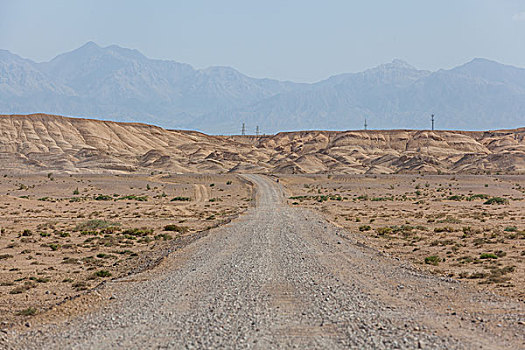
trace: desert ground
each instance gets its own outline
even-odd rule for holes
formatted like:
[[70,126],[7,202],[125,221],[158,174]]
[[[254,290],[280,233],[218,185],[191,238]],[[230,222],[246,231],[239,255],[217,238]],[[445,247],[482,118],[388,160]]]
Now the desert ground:
[[350,131],[301,131],[262,136],[212,136],[192,131],[170,130],[138,123],[122,123],[37,114],[24,116],[0,116],[0,348],[16,349],[123,348],[355,348],[510,349],[525,348],[525,128],[490,131],[371,130]]
[[[267,176],[245,175],[257,188],[256,205],[231,222],[213,229],[206,235],[170,254],[156,268],[116,279],[109,279],[96,292],[102,302],[85,313],[61,319],[9,330],[3,336],[7,349],[57,349],[80,348],[84,349],[143,348],[251,348],[266,349],[289,348],[366,348],[383,349],[402,348],[449,349],[517,349],[525,346],[523,301],[480,290],[467,283],[421,271],[403,259],[396,259],[362,243],[354,233],[331,224],[315,211],[288,204],[281,183]],[[69,307],[67,302],[58,308]]]
[[2,327],[26,321],[33,315],[42,313],[60,303],[94,288],[107,279],[115,278],[150,267],[170,249],[200,235],[203,231],[229,221],[243,212],[252,204],[251,185],[237,175],[169,175],[165,174],[145,175],[60,175],[50,173],[46,175],[0,176],[0,314]]
[[477,288],[488,290],[525,301],[525,176],[427,175],[315,175],[300,176],[280,175],[279,179],[288,192],[288,204],[311,209],[319,212],[332,223],[349,231],[361,242],[400,259],[409,260],[421,268],[436,274],[475,284]]

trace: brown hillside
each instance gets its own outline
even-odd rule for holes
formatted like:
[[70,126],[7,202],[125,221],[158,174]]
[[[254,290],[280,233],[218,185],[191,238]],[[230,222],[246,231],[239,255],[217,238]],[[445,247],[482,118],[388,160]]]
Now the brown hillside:
[[167,130],[159,127],[136,123],[121,123],[38,114],[26,115],[0,116],[0,167],[6,171],[15,172],[76,172],[89,173],[112,172],[141,172],[162,171],[183,173],[188,172],[208,172],[319,173],[323,172],[340,173],[412,173],[416,172],[435,173],[525,173],[525,128],[484,132],[397,130],[375,131],[314,131],[288,132],[270,136],[211,136],[192,131]]

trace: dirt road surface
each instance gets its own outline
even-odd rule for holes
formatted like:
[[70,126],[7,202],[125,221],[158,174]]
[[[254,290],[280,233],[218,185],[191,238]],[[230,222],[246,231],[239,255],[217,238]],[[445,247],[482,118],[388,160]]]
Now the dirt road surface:
[[112,296],[110,301],[92,312],[58,323],[31,327],[26,330],[11,331],[3,335],[6,347],[17,349],[67,349],[222,348],[367,348],[382,349],[405,348],[446,349],[517,349],[525,347],[524,308],[522,303],[491,294],[482,293],[453,280],[421,273],[409,264],[389,257],[370,248],[357,244],[350,233],[331,225],[316,214],[304,209],[286,207],[280,185],[268,178],[256,175],[246,175],[247,179],[255,183],[258,189],[257,206],[234,222],[213,230],[205,237],[173,253],[155,270],[109,282],[100,292],[105,297]]

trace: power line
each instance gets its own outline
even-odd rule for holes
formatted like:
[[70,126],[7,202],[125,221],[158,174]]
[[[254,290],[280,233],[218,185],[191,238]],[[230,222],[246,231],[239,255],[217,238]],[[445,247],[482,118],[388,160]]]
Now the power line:
[[431,119],[432,127],[432,131],[434,131],[434,123],[435,119],[434,118],[434,114],[431,114]]

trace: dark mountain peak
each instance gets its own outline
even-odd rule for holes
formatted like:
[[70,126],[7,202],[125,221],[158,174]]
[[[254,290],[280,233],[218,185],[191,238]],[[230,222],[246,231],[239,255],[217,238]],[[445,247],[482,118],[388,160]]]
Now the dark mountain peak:
[[88,42],[80,47],[69,52],[67,52],[59,56],[65,55],[73,53],[80,55],[89,55],[94,53],[101,52],[102,48],[94,42],[92,41],[88,41]]
[[0,59],[4,60],[11,59],[20,59],[20,57],[18,55],[14,54],[7,50],[1,49],[0,50]]
[[243,74],[233,68],[225,66],[213,66],[201,70],[199,71],[206,75],[210,75],[222,77],[239,77],[244,76]]
[[481,68],[502,67],[506,66],[496,61],[495,61],[483,58],[475,58],[470,61],[466,63],[455,68],[455,69],[459,70],[462,69]]
[[412,71],[418,71],[418,69],[408,63],[407,62],[400,59],[395,59],[390,62],[391,63],[382,64],[374,68],[372,68],[364,72],[390,71],[397,71],[401,70]]
[[16,62],[20,63],[22,62],[27,63],[34,64],[34,62],[28,59],[22,57],[7,50],[0,49],[0,60],[3,62]]
[[94,41],[90,41],[80,47],[72,51],[64,53],[55,57],[51,62],[62,62],[67,61],[86,62],[96,57],[99,58],[105,58],[113,60],[141,60],[147,58],[137,50],[133,49],[122,48],[122,47],[115,45],[104,47],[99,46]]
[[391,63],[386,65],[391,67],[408,69],[415,70],[417,70],[418,69],[411,65],[407,62],[403,60],[399,59],[395,58],[397,59],[393,59]]
[[87,42],[78,49],[85,49],[102,48],[94,42],[93,41],[89,41]]
[[112,45],[102,49],[102,50],[116,54],[126,58],[137,59],[142,60],[140,59],[145,59],[148,58],[141,53],[141,52],[136,49],[130,49],[121,47],[117,45]]
[[475,58],[469,62],[454,68],[446,72],[450,72],[454,74],[459,74],[471,78],[482,79],[485,81],[511,84],[525,88],[525,69],[513,66],[502,64],[501,63],[483,58]]

